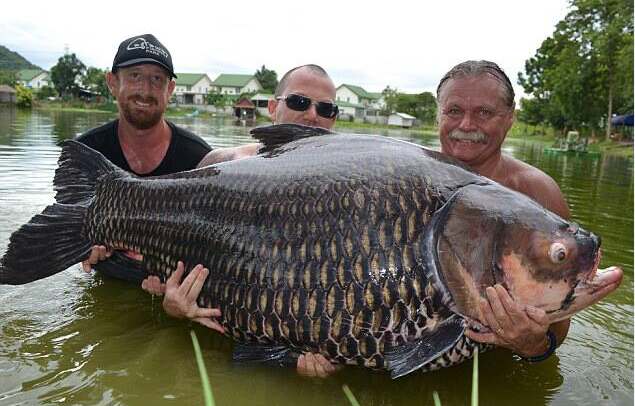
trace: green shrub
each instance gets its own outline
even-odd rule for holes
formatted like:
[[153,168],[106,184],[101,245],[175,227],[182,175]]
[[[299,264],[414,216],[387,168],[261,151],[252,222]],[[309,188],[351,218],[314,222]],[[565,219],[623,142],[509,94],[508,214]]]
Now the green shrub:
[[21,107],[28,108],[32,107],[33,101],[33,92],[29,89],[18,84],[16,87],[16,102],[17,106]]

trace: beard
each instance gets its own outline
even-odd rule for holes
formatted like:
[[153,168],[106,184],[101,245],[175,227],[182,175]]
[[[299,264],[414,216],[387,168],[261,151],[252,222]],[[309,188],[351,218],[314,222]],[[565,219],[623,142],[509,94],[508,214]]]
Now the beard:
[[[127,122],[137,129],[142,130],[149,129],[159,123],[163,115],[163,111],[157,108],[158,102],[154,97],[149,97],[143,98],[139,96],[132,96],[127,99],[125,103],[119,103],[120,110]],[[136,108],[134,102],[137,100],[141,101],[150,105],[150,107],[155,107],[155,109],[143,110]]]

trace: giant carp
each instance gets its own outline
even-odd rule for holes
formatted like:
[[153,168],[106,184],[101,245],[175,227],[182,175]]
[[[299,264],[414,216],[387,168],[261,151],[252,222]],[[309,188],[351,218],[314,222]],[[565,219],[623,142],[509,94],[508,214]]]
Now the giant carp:
[[531,199],[472,172],[462,164],[435,151],[388,137],[340,134],[296,125],[277,125],[251,131],[264,145],[257,156],[166,176],[141,179],[119,169],[90,148],[71,140],[64,143],[55,177],[56,201],[11,235],[7,250],[0,263],[0,284],[24,284],[56,273],[87,258],[94,243],[143,254],[142,269],[166,279],[182,259],[189,269],[200,262],[211,270],[198,299],[200,307],[220,307],[226,334],[236,340],[234,359],[285,363],[303,352],[319,352],[333,362],[388,370],[394,378],[416,370],[431,370],[462,362],[487,346],[476,344],[463,334],[472,325],[483,327],[478,302],[487,287],[501,283],[518,303],[544,309],[552,323],[567,318],[617,289],[623,274],[617,266],[598,273],[600,238],[543,208]]

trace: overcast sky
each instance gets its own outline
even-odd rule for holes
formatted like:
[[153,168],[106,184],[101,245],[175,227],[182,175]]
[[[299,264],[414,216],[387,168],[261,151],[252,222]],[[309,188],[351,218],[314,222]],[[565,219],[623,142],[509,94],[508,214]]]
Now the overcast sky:
[[337,85],[344,83],[359,85],[372,92],[380,92],[387,85],[405,92],[434,91],[441,76],[454,65],[467,59],[487,59],[496,62],[507,72],[519,95],[523,91],[516,83],[518,74],[545,38],[552,34],[556,23],[565,17],[569,6],[566,0],[498,1],[455,0],[451,1],[338,1],[324,0],[302,1],[181,1],[146,3],[132,0],[82,1],[25,1],[3,2],[0,29],[0,44],[19,53],[33,63],[49,70],[67,48],[89,67],[110,68],[118,44],[124,39],[138,34],[153,33],[171,52],[176,72],[207,73],[212,80],[220,73],[253,73],[263,65],[277,72],[279,78],[289,69],[300,64],[315,63],[325,67]]

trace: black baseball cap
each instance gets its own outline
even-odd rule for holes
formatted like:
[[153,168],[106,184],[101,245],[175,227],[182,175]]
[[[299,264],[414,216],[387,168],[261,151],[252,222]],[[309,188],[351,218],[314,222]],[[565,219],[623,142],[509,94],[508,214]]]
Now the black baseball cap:
[[166,47],[152,34],[144,34],[126,39],[120,45],[114,59],[112,69],[113,74],[117,69],[141,64],[150,63],[158,65],[165,69],[173,79],[177,77],[174,71],[171,56]]

